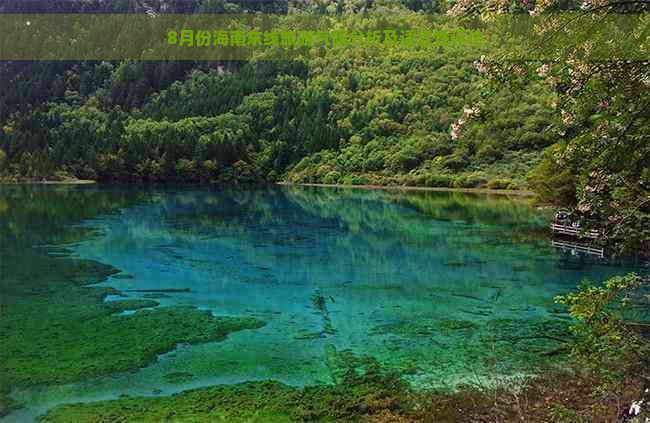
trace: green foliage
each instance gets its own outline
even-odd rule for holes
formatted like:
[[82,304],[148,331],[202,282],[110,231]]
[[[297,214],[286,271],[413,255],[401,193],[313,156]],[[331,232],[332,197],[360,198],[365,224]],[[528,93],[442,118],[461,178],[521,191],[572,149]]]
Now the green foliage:
[[583,416],[579,415],[576,411],[569,408],[562,404],[554,404],[550,412],[550,416],[553,418],[553,422],[560,423],[589,423],[589,419]]
[[580,365],[593,370],[602,375],[607,383],[614,383],[619,381],[632,371],[637,369],[648,353],[648,347],[638,334],[627,324],[624,312],[634,296],[636,291],[641,285],[641,280],[635,273],[611,278],[601,286],[595,286],[585,282],[578,292],[556,297],[556,302],[566,305],[577,323],[571,328],[578,338],[572,349],[572,356]]
[[502,189],[506,190],[511,189],[516,189],[517,187],[516,182],[515,184],[512,180],[505,178],[497,178],[489,181],[487,185],[488,189]]
[[[470,140],[453,141],[448,133],[450,124],[459,116],[480,85],[470,64],[395,60],[389,57],[384,60],[360,61],[264,62],[210,64],[165,62],[81,63],[58,67],[41,64],[51,73],[49,81],[64,71],[60,89],[39,103],[41,90],[20,98],[13,88],[35,83],[39,77],[29,67],[18,72],[9,66],[7,73],[13,83],[2,97],[8,106],[0,146],[7,151],[7,171],[19,179],[51,179],[57,170],[79,178],[120,181],[263,181],[283,178],[295,182],[343,183],[366,183],[449,186],[475,186],[477,182],[455,181],[458,174],[486,173],[485,178],[504,177],[520,180],[527,168],[504,167],[513,157],[511,151],[537,151],[538,144],[493,142],[515,137],[511,104],[521,104],[522,111],[532,107],[530,96],[518,100],[504,92],[496,98],[497,114],[513,124],[507,125],[492,119],[487,133],[468,126]],[[530,113],[529,130],[538,132],[539,112]],[[239,160],[249,165],[243,172],[232,167]],[[538,87],[533,94],[546,99]],[[69,76],[78,73],[82,83]]]
[[546,150],[543,154],[540,164],[530,172],[527,178],[528,185],[536,192],[542,202],[551,203],[565,206],[573,204],[575,201],[576,191],[574,171],[562,160],[561,153],[562,146],[556,144]]
[[452,177],[444,175],[430,175],[425,178],[425,183],[427,187],[446,187],[444,188],[453,187],[455,184],[454,180]]
[[479,175],[468,175],[466,176],[462,176],[456,179],[454,183],[454,187],[459,188],[475,188],[485,186],[487,182],[485,178]]

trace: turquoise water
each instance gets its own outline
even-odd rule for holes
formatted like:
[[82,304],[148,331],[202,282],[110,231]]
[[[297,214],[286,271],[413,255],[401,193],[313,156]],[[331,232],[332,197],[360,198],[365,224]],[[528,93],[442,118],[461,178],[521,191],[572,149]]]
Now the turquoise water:
[[[441,192],[401,192],[366,190],[273,187],[269,188],[211,190],[191,188],[138,191],[124,188],[81,188],[77,190],[101,191],[103,201],[130,199],[111,213],[100,213],[69,224],[84,235],[69,242],[60,239],[55,244],[68,248],[71,256],[110,264],[122,271],[99,285],[117,288],[130,298],[143,298],[152,294],[136,290],[181,289],[185,292],[168,292],[156,299],[162,307],[181,304],[207,309],[217,316],[252,316],[268,322],[263,328],[233,333],[223,342],[179,346],[140,370],[63,385],[15,389],[12,396],[27,406],[5,419],[18,422],[41,413],[55,404],[111,398],[121,395],[159,395],[211,384],[273,379],[297,386],[335,381],[336,352],[347,351],[376,359],[382,366],[399,372],[417,389],[455,386],[460,383],[482,383],[534,373],[540,365],[550,365],[556,352],[562,350],[568,317],[553,301],[555,295],[572,290],[583,277],[600,282],[611,275],[628,273],[633,267],[555,250],[546,235],[549,214],[537,211],[525,199]],[[44,219],[43,225],[26,225],[16,243],[52,240],[52,229]],[[66,214],[66,195],[52,194],[58,210]],[[20,207],[18,198],[30,199],[27,188],[4,208]],[[68,207],[92,207],[91,197]],[[184,378],[171,380],[170,373],[186,373]],[[13,248],[6,239],[1,248]],[[109,296],[106,301],[124,298]]]

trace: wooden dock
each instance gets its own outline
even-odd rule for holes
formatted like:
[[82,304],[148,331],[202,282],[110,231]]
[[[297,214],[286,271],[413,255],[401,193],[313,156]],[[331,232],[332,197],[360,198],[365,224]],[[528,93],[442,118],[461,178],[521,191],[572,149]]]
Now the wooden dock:
[[580,228],[578,228],[568,225],[564,225],[553,223],[549,226],[554,234],[558,234],[571,236],[579,238],[599,239],[600,233],[595,230],[590,230],[584,231]]
[[553,247],[561,249],[567,251],[588,254],[597,256],[601,258],[605,257],[603,248],[597,248],[586,245],[579,244],[568,242],[553,240],[552,239],[551,243]]

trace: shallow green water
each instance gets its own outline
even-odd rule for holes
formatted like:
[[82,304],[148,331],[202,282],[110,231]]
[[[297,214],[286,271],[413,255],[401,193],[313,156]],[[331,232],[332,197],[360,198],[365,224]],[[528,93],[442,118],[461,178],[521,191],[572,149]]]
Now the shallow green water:
[[[26,406],[6,416],[6,421],[25,421],[60,403],[116,398],[120,395],[159,395],[212,384],[271,379],[298,386],[335,381],[342,351],[376,359],[383,367],[400,372],[415,388],[447,387],[534,372],[538,366],[551,364],[566,335],[567,317],[553,302],[554,295],[572,290],[583,277],[600,281],[613,274],[623,274],[633,269],[630,265],[608,263],[555,250],[545,236],[548,217],[517,198],[434,192],[398,192],[312,188],[274,188],[208,190],[196,188],[153,190],[86,187],[56,188],[32,187],[3,187],[0,196],[0,257],[28,257],[15,252],[29,251],[52,256],[95,260],[121,270],[96,286],[115,288],[129,299],[154,299],[160,308],[190,304],[217,316],[254,317],[267,323],[264,327],[233,332],[223,341],[187,345],[183,343],[144,367],[129,372],[84,378],[72,383],[12,387],[12,398]],[[8,282],[33,259],[25,258],[23,263],[1,263],[4,301],[22,301]],[[43,272],[41,284],[60,276],[53,270]],[[4,307],[2,319],[11,323],[12,307]],[[39,350],[48,345],[34,345],[34,363],[39,361]],[[126,298],[109,294],[106,302]],[[147,291],[164,289],[177,291],[164,293]],[[4,324],[3,331],[12,331],[12,325]],[[29,292],[24,301],[35,301]],[[121,311],[126,319],[133,311]],[[1,359],[12,360],[7,351]]]

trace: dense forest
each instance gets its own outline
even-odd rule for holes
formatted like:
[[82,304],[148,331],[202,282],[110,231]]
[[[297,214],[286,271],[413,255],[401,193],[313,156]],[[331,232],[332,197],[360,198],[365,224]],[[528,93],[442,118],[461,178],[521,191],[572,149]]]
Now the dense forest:
[[[511,64],[446,60],[407,60],[389,56],[363,62],[339,56],[324,59],[293,61],[120,61],[0,62],[0,178],[9,181],[91,179],[103,182],[171,182],[246,183],[287,181],[297,183],[358,184],[536,190],[542,201],[575,207],[583,221],[602,228],[612,240],[625,238],[624,248],[648,249],[650,165],[650,149],[648,141],[648,64],[635,62],[522,64],[514,70]],[[460,14],[487,10],[493,2],[404,0],[319,2],[191,0],[181,1],[6,1],[0,2],[0,13],[300,13],[413,12]],[[578,5],[511,2],[506,10],[514,13],[573,8]]]

